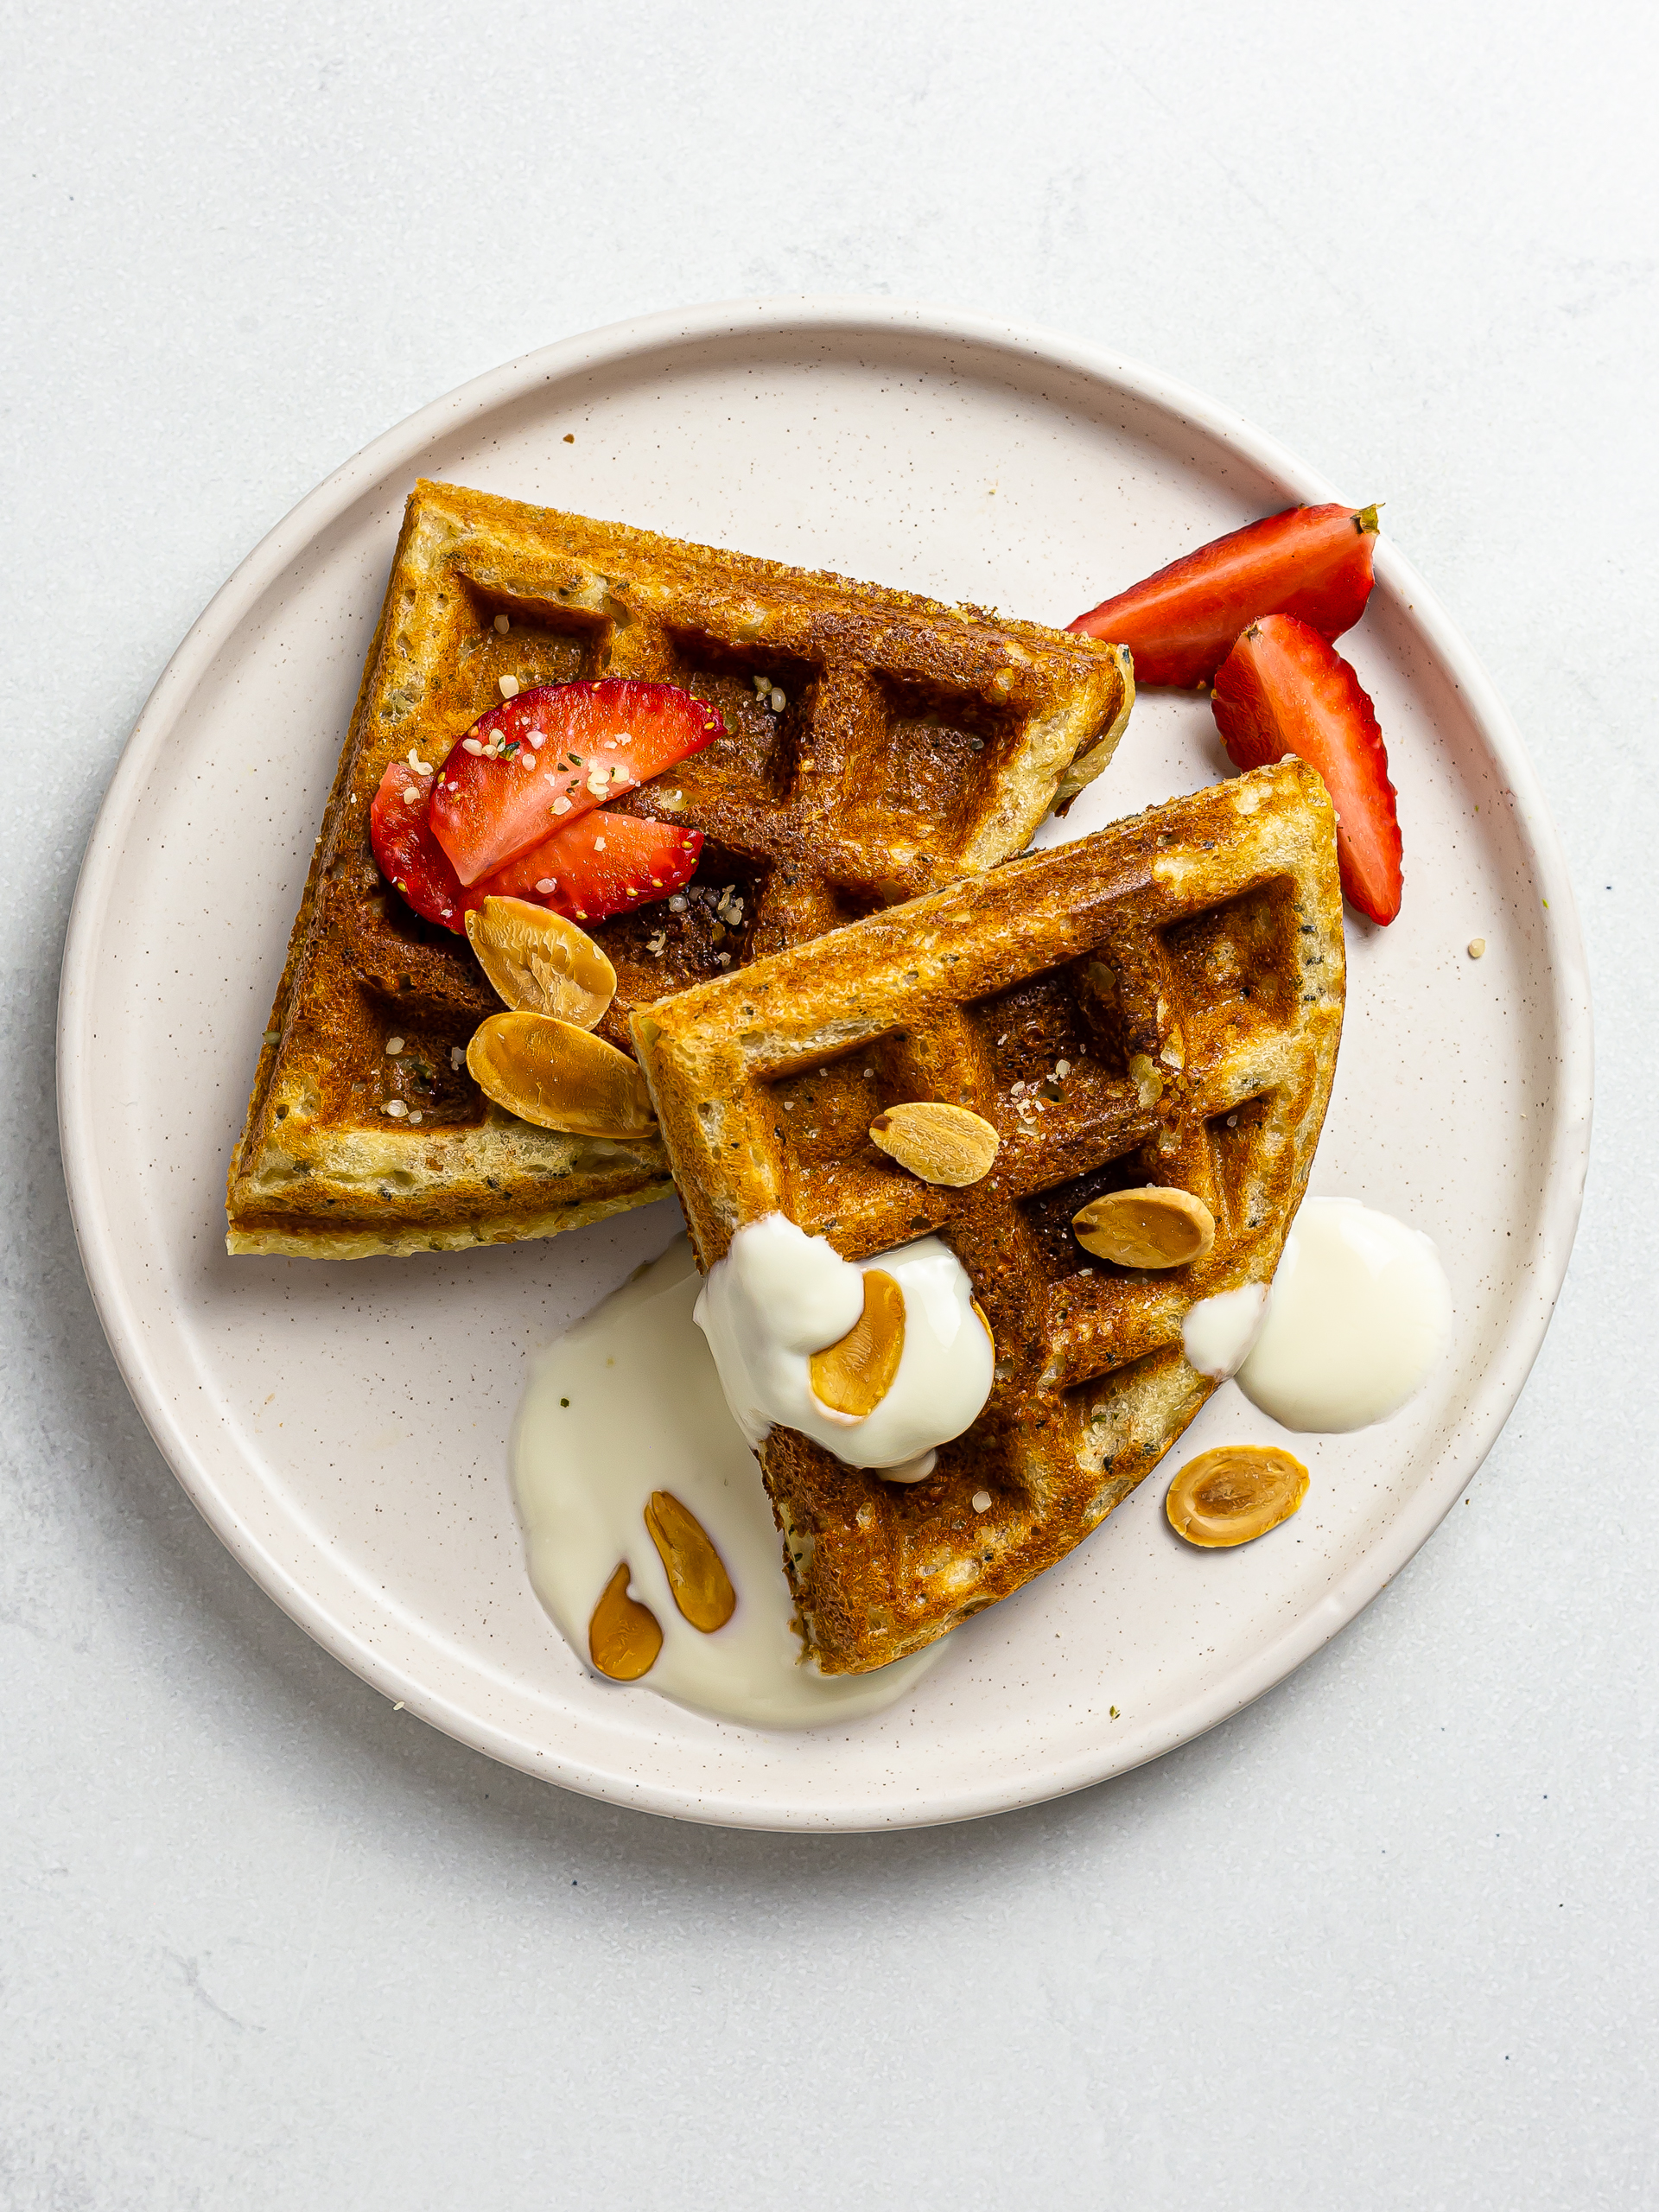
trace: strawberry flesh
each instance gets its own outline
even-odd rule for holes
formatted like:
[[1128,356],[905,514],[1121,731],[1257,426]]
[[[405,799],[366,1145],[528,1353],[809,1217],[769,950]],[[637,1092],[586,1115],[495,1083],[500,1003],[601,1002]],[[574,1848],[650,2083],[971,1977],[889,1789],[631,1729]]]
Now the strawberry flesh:
[[1190,687],[1213,677],[1243,630],[1268,614],[1293,614],[1331,640],[1357,621],[1370,593],[1378,509],[1325,505],[1292,508],[1214,540],[1077,619],[1069,627],[1129,647],[1138,683]]
[[694,874],[702,842],[702,832],[674,824],[594,810],[480,882],[466,897],[473,904],[487,895],[518,897],[537,903],[580,923],[592,923],[667,897]]
[[372,848],[381,872],[415,912],[444,928],[463,931],[465,906],[472,904],[448,857],[431,833],[428,809],[436,774],[413,769],[403,760],[388,766],[371,806],[369,823]]
[[694,874],[703,839],[699,830],[594,809],[470,887],[464,887],[430,830],[427,810],[435,778],[398,761],[387,769],[370,809],[370,835],[377,865],[408,904],[424,918],[457,933],[464,932],[466,914],[492,895],[521,898],[582,922],[595,922],[666,897]]
[[1241,770],[1261,766],[1293,753],[1319,772],[1334,804],[1342,890],[1351,903],[1378,924],[1388,924],[1399,913],[1402,893],[1402,841],[1384,745],[1370,700],[1350,665],[1316,629],[1291,615],[1272,615],[1252,626],[1237,641],[1217,677],[1211,703],[1230,758]]
[[470,886],[607,802],[619,798],[723,734],[723,722],[715,709],[677,686],[609,678],[541,687],[521,694],[481,717],[450,752],[440,770],[430,807],[430,829],[462,886]]

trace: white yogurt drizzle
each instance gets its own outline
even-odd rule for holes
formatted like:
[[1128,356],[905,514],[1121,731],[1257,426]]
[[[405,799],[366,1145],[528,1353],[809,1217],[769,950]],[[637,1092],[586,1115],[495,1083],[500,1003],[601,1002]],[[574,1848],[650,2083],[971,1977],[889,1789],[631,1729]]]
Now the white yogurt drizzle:
[[[809,1236],[779,1212],[739,1228],[726,1255],[710,1271],[694,1316],[709,1341],[734,1420],[757,1450],[774,1425],[799,1431],[847,1463],[902,1481],[919,1480],[931,1469],[935,1447],[963,1433],[977,1416],[991,1390],[995,1355],[987,1330],[972,1307],[973,1282],[947,1244],[929,1236],[856,1264],[841,1257],[825,1238]],[[901,1360],[891,1387],[872,1413],[859,1419],[838,1413],[819,1400],[810,1387],[810,1357],[846,1336],[864,1310],[863,1271],[881,1268],[895,1279],[904,1296],[905,1334]]]
[[[592,1610],[620,1560],[629,1562],[631,1594],[649,1607],[664,1630],[663,1649],[650,1672],[633,1685],[725,1719],[785,1729],[843,1722],[900,1700],[943,1653],[947,1639],[871,1674],[825,1678],[803,1659],[778,1531],[754,1458],[728,1409],[714,1360],[691,1316],[700,1283],[684,1237],[541,1355],[518,1414],[512,1448],[514,1487],[528,1541],[531,1577],[539,1599],[585,1665]],[[679,1612],[642,1515],[654,1489],[668,1490],[695,1514],[721,1556],[738,1597],[734,1617],[711,1637],[696,1630]]]
[[1451,1290],[1433,1243],[1427,1236],[1353,1199],[1315,1198],[1305,1202],[1288,1236],[1259,1333],[1236,1374],[1239,1387],[1258,1408],[1290,1431],[1340,1433],[1364,1427],[1390,1417],[1421,1388],[1450,1343],[1452,1313]]
[[1235,1375],[1253,1345],[1265,1319],[1269,1293],[1267,1287],[1253,1283],[1200,1300],[1189,1309],[1182,1325],[1184,1351],[1189,1363],[1198,1372],[1212,1379],[1225,1380]]

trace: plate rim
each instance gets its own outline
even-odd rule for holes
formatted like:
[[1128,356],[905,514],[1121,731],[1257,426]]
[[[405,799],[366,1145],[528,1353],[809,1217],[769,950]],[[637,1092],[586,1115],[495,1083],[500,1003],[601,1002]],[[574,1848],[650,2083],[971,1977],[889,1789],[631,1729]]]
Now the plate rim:
[[456,1700],[419,1681],[317,1599],[233,1509],[151,1370],[98,1186],[90,990],[126,833],[145,785],[194,691],[267,590],[370,487],[410,465],[435,439],[575,373],[601,372],[677,341],[690,348],[740,335],[899,334],[1071,373],[1192,423],[1303,501],[1334,499],[1333,487],[1272,436],[1190,385],[1107,347],[1033,325],[915,302],[858,296],[790,295],[724,301],[631,317],[524,353],[467,380],[384,431],[327,475],[263,537],[220,586],[169,658],[126,741],[87,841],[72,903],[60,973],[57,1028],[58,1129],[73,1225],[95,1306],[118,1369],[150,1435],[188,1497],[239,1565],[316,1642],[374,1688],[462,1743],[519,1770],[609,1802],[709,1825],[772,1830],[864,1832],[941,1825],[1046,1801],[1126,1772],[1216,1726],[1283,1680],[1371,1601],[1432,1535],[1483,1463],[1518,1398],[1541,1348],[1567,1270],[1587,1172],[1594,1053],[1586,956],[1565,857],[1519,730],[1464,635],[1399,549],[1382,539],[1376,561],[1455,686],[1508,784],[1516,836],[1543,898],[1550,1010],[1561,1054],[1544,1163],[1535,1269],[1541,1297],[1516,1304],[1431,1474],[1346,1574],[1280,1634],[1166,1717],[1084,1751],[997,1780],[950,1787],[885,1811],[865,1796],[802,1806],[741,1791],[713,1798],[693,1788],[605,1770],[603,1764],[531,1747]]

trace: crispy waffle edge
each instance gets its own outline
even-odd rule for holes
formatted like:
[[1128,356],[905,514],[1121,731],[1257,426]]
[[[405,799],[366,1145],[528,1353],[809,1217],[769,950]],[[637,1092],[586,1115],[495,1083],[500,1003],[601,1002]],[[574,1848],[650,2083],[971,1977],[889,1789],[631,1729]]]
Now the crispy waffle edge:
[[[397,1256],[550,1235],[660,1198],[671,1188],[662,1149],[653,1140],[610,1147],[529,1127],[474,1098],[465,1126],[377,1122],[372,1102],[353,1120],[307,1110],[340,1067],[372,1076],[378,1049],[330,1034],[329,1014],[348,993],[333,877],[362,864],[368,788],[414,729],[417,746],[447,747],[493,696],[473,697],[435,731],[402,702],[411,632],[417,658],[435,594],[523,591],[525,577],[574,563],[585,575],[570,604],[583,673],[669,674],[633,665],[611,645],[628,630],[627,594],[674,593],[677,620],[723,609],[742,591],[762,615],[806,605],[936,629],[946,673],[969,639],[1006,638],[1017,658],[1082,672],[1065,709],[1031,726],[1018,767],[958,864],[982,868],[1025,842],[1052,804],[1064,804],[1109,760],[1134,696],[1127,657],[1112,647],[904,594],[423,480],[410,494],[387,588],[294,925],[226,1186],[227,1248],[232,1253],[321,1257]],[[607,1027],[624,1044],[627,1011],[685,976],[628,978]],[[450,1023],[460,1040],[494,1002],[474,969],[478,1004]],[[842,918],[814,911],[781,931],[782,941]],[[917,889],[917,864],[899,863],[884,896]],[[472,960],[447,944],[416,949],[425,963]],[[650,786],[633,797],[636,811],[654,811]]]
[[[990,1401],[925,1484],[902,1487],[845,1465],[793,1431],[774,1430],[760,1454],[808,1646],[824,1673],[864,1672],[919,1649],[1064,1558],[1156,1465],[1217,1386],[1186,1363],[1179,1325],[1198,1299],[1272,1279],[1310,1171],[1334,1075],[1344,998],[1344,955],[1332,810],[1320,779],[1299,763],[1280,763],[883,913],[635,1015],[635,1035],[702,1265],[714,1264],[741,1224],[779,1209],[856,1260],[931,1230],[956,1246],[989,1314],[1001,1358]],[[1177,1184],[1205,1198],[1218,1222],[1215,1250],[1187,1269],[1139,1274],[1091,1259],[1069,1237],[1070,1212],[1098,1190],[1152,1180]],[[903,1099],[930,1096],[969,1104],[997,1124],[1003,1145],[985,1183],[958,1192],[918,1184],[861,1137],[859,1122]],[[1033,1079],[1059,1051],[1071,1071],[1033,1100]]]

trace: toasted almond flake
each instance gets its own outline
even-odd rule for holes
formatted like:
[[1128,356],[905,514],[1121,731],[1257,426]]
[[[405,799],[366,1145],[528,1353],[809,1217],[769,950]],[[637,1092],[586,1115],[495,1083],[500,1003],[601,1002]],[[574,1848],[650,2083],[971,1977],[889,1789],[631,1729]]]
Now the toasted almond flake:
[[393,1057],[400,1055],[405,1048],[405,1039],[401,1036],[395,1036],[388,1039],[385,1048],[387,1054]]
[[537,1126],[596,1137],[623,1139],[640,1135],[656,1128],[644,1078],[633,1060],[582,1027],[543,1014],[515,1010],[487,1018],[474,1033],[466,1053],[468,1071],[486,1095],[509,1112]]
[[518,696],[520,687],[518,677],[511,675],[503,675],[499,680],[499,688],[504,700],[509,700]]
[[420,804],[421,794],[418,785],[411,785],[405,788],[403,794],[404,802],[407,805],[415,806]]
[[482,741],[474,737],[468,737],[462,740],[462,749],[474,756],[482,756],[485,748]]
[[493,619],[493,626],[498,633],[505,634],[510,631],[510,617],[505,613],[498,613]]
[[872,1141],[918,1179],[937,1185],[963,1188],[982,1179],[989,1170],[1001,1143],[996,1128],[972,1110],[942,1102],[926,1101],[899,1104],[877,1116],[868,1128]]
[[661,1650],[664,1632],[652,1612],[629,1595],[630,1568],[626,1560],[618,1565],[600,1598],[590,1619],[588,1637],[590,1658],[598,1672],[620,1681],[635,1681],[649,1671]]
[[971,1500],[972,1508],[976,1514],[983,1514],[990,1509],[993,1502],[990,1493],[982,1489],[975,1492]]
[[615,969],[597,944],[569,919],[523,899],[490,896],[466,916],[466,935],[490,983],[510,1008],[550,1015],[585,1030],[592,1030],[609,1007],[616,988]]
[[773,688],[770,693],[769,702],[772,710],[775,713],[783,711],[786,703],[785,696],[780,689]]
[[903,1352],[906,1328],[904,1293],[896,1280],[884,1269],[867,1268],[863,1274],[864,1306],[859,1319],[841,1340],[812,1355],[809,1363],[810,1386],[814,1395],[832,1411],[857,1419],[866,1418],[885,1397],[897,1374]]
[[1072,1217],[1072,1232],[1086,1250],[1116,1265],[1140,1269],[1158,1269],[1185,1266],[1209,1253],[1215,1241],[1215,1222],[1207,1206],[1190,1192],[1171,1186],[1147,1186],[1107,1193],[1086,1205]]
[[701,1522],[671,1492],[653,1491],[644,1510],[644,1522],[662,1561],[676,1605],[685,1619],[701,1632],[710,1635],[724,1626],[736,1608],[735,1593],[721,1559]]
[[1205,1548],[1231,1548],[1254,1540],[1290,1517],[1300,1507],[1310,1483],[1306,1467],[1280,1446],[1224,1446],[1200,1454],[1180,1469],[1166,1491],[1166,1511],[1172,1528],[1190,1542]]
[[562,795],[554,800],[550,810],[553,815],[561,816],[570,811],[572,803],[568,797]]
[[412,1126],[420,1124],[424,1117],[421,1109],[415,1109],[410,1112],[408,1118]]
[[1068,1077],[1071,1071],[1071,1063],[1065,1059],[1061,1059],[1056,1062],[1055,1076],[1062,1081]]
[[404,1102],[399,1099],[394,1099],[385,1103],[383,1109],[387,1116],[395,1119],[404,1118],[407,1115],[408,1109]]

